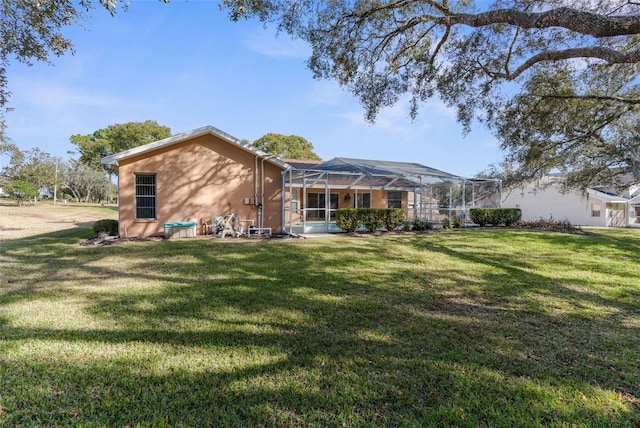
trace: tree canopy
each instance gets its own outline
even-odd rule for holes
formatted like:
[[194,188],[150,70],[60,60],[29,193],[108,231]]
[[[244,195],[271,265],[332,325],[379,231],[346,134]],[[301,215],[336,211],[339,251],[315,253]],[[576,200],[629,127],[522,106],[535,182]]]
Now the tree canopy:
[[8,182],[5,187],[5,191],[11,198],[15,199],[18,205],[22,205],[28,200],[36,200],[39,194],[39,189],[33,184],[29,182],[21,180],[16,180]]
[[56,184],[60,184],[61,177],[58,173],[58,166],[63,163],[62,159],[52,156],[52,155],[37,148],[22,151],[13,145],[7,145],[5,146],[0,146],[0,151],[4,150],[10,154],[10,159],[8,164],[3,168],[2,172],[3,176],[10,180],[27,182],[33,185],[36,189],[51,188]]
[[[46,1],[24,0],[12,0],[10,1],[0,1],[0,61],[0,106],[7,105],[9,94],[6,70],[12,59],[31,66],[35,62],[42,62],[52,64],[52,56],[61,56],[74,50],[72,41],[63,35],[63,29],[80,23],[92,9],[103,9],[114,16],[119,8],[126,9],[128,3],[115,0],[50,0]],[[166,4],[170,0],[158,0]]]
[[73,159],[69,161],[68,169],[65,172],[65,182],[62,190],[80,202],[89,202],[95,200],[110,200],[112,194],[116,194],[116,187],[109,179],[106,172],[102,169],[94,169],[89,165]]
[[81,135],[77,134],[70,137],[71,143],[77,146],[80,155],[79,161],[88,165],[95,169],[101,169],[100,159],[106,156],[159,140],[170,137],[172,132],[169,127],[161,125],[151,119],[144,122],[130,122],[122,124],[113,124],[87,135]]
[[506,153],[506,161],[515,172],[512,176],[522,180],[542,175],[551,170],[566,172],[574,185],[613,184],[625,176],[640,182],[640,154],[637,124],[640,102],[638,76],[640,57],[640,2],[627,0],[499,0],[345,1],[223,0],[223,6],[233,21],[252,16],[277,25],[279,29],[309,42],[313,51],[307,63],[316,77],[334,79],[361,99],[368,120],[374,121],[380,110],[408,96],[411,103],[411,116],[416,117],[423,103],[436,95],[457,111],[458,119],[466,132],[474,120],[481,120],[494,131]]
[[[103,168],[95,169],[85,163],[72,159],[66,162],[38,148],[23,151],[13,144],[0,144],[0,154],[5,153],[10,155],[9,163],[1,169],[0,175],[9,185],[6,192],[17,200],[19,204],[30,198],[36,200],[41,190],[46,189],[57,197],[64,193],[80,202],[88,202],[98,200],[108,200],[115,191],[115,185],[111,182],[107,173]],[[60,191],[58,194],[54,189]]]
[[252,147],[274,155],[280,158],[316,160],[322,160],[313,150],[313,145],[303,137],[294,135],[285,136],[281,134],[269,133],[251,143]]

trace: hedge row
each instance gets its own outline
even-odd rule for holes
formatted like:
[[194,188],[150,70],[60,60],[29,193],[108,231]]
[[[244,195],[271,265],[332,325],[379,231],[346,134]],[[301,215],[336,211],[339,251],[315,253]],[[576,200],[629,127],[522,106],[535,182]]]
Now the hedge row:
[[103,219],[95,222],[93,226],[94,231],[98,236],[102,234],[110,236],[117,236],[119,232],[118,229],[118,221],[110,219]]
[[470,217],[473,222],[481,226],[484,226],[490,224],[494,226],[504,225],[506,226],[510,226],[519,222],[522,216],[522,211],[518,208],[472,208],[470,211]]
[[341,229],[348,232],[353,232],[360,227],[364,225],[367,230],[371,232],[381,228],[385,228],[390,231],[395,229],[402,224],[404,217],[404,210],[397,208],[384,209],[368,208],[349,208],[345,209],[339,209],[335,211],[336,217],[336,225]]

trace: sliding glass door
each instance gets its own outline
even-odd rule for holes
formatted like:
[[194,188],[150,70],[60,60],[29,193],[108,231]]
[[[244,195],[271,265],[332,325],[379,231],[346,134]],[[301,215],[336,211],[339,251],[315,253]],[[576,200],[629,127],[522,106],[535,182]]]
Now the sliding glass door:
[[[310,192],[307,194],[306,215],[306,220],[319,220],[324,221],[326,217],[326,193],[320,193]],[[330,193],[330,203],[329,207],[330,211],[330,219],[335,218],[335,210],[338,208],[339,194],[335,193]]]

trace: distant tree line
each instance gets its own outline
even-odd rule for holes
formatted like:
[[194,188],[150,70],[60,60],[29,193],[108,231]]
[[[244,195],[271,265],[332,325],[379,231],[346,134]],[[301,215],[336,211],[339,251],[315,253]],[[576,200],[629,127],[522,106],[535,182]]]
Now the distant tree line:
[[[8,156],[9,162],[0,172],[0,185],[4,192],[21,204],[28,202],[34,203],[43,195],[57,199],[68,199],[80,202],[109,202],[117,198],[117,190],[111,178],[117,171],[100,163],[103,157],[166,138],[171,137],[171,129],[152,120],[141,122],[130,122],[122,124],[113,124],[86,135],[75,134],[70,137],[70,141],[78,149],[73,153],[79,156],[66,161],[37,148],[26,150],[21,150],[7,139],[4,134],[0,134],[0,156]],[[282,158],[309,159],[321,159],[313,150],[313,145],[301,136],[269,133],[250,144],[252,148],[270,153]]]
[[8,157],[8,163],[0,171],[0,186],[6,194],[16,200],[18,204],[35,203],[41,196],[64,200],[71,200],[79,202],[109,202],[115,200],[117,189],[111,178],[114,171],[107,170],[100,162],[101,158],[107,155],[171,136],[171,129],[154,121],[148,120],[144,122],[133,122],[112,125],[88,135],[74,135],[69,138],[76,147],[79,157],[66,160],[52,155],[38,148],[21,150],[4,136],[0,141],[0,156]]

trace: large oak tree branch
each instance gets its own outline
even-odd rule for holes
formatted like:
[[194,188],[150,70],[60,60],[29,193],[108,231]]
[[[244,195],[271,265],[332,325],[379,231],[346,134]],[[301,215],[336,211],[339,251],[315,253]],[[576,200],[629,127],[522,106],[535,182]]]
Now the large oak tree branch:
[[527,12],[510,9],[502,9],[473,14],[452,14],[441,17],[426,16],[419,16],[411,19],[422,21],[436,21],[441,24],[449,26],[459,24],[467,25],[475,28],[496,24],[510,24],[526,29],[538,28],[539,29],[555,27],[563,28],[580,34],[589,35],[599,38],[638,34],[640,30],[640,15],[632,15],[610,16],[579,10],[569,7],[562,7],[543,12]]
[[582,47],[580,48],[574,48],[556,51],[542,52],[532,56],[511,73],[492,72],[485,69],[486,72],[497,78],[503,78],[509,80],[513,80],[537,63],[542,62],[555,61],[579,58],[595,58],[603,60],[609,64],[636,63],[640,62],[640,50],[635,50],[624,53],[613,49],[602,47]]
[[577,100],[610,101],[616,103],[630,105],[640,105],[640,99],[628,98],[612,96],[586,95],[569,95],[547,94],[532,94],[544,99],[548,99]]

